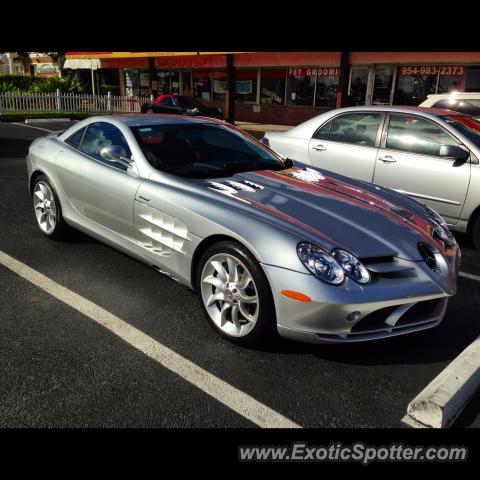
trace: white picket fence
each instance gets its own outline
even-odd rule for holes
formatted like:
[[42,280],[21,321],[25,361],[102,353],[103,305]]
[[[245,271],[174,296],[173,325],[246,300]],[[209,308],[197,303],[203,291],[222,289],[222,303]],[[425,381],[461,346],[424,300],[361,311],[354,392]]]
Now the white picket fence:
[[40,93],[36,94],[24,93],[0,93],[0,114],[8,112],[19,113],[50,112],[57,112],[64,113],[68,112],[85,113],[128,113],[141,112],[141,104],[151,101],[151,97],[113,96],[110,92],[106,95],[69,94],[60,92],[58,89],[55,93]]

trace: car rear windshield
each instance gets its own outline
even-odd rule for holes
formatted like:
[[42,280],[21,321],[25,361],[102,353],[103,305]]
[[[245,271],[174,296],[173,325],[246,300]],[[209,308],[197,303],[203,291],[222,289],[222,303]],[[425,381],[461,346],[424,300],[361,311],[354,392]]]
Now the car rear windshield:
[[467,137],[470,140],[478,147],[480,148],[480,119],[471,116],[459,115],[447,115],[442,117],[443,120]]
[[153,167],[161,171],[188,178],[216,178],[230,176],[236,173],[259,170],[279,170],[288,168],[288,163],[258,142],[246,135],[232,128],[223,125],[201,124],[172,124],[168,125],[151,125],[140,127],[131,127],[146,158]]

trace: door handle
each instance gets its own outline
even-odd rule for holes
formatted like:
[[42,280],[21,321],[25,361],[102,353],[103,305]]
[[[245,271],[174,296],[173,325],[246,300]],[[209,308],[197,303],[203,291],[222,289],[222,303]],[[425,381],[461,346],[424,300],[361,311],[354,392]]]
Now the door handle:
[[395,163],[396,161],[393,157],[389,156],[385,156],[383,157],[379,157],[379,160],[383,162],[384,163]]
[[319,151],[325,151],[326,149],[327,148],[323,146],[325,145],[319,144],[312,146],[313,149]]

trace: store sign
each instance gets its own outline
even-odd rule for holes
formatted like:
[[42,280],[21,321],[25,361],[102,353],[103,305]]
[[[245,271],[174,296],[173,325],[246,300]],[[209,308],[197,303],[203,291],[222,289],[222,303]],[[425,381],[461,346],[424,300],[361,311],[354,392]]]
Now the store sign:
[[340,67],[325,67],[323,68],[290,68],[287,75],[291,77],[298,76],[339,76],[340,72]]
[[432,65],[424,65],[420,66],[416,65],[417,66],[402,66],[398,68],[398,73],[403,76],[420,75],[435,75],[439,73],[442,75],[463,75],[464,71],[464,66]]

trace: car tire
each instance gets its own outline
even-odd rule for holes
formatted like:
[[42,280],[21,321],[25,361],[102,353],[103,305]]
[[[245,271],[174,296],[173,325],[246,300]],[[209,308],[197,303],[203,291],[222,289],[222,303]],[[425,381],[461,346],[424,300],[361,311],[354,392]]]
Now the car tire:
[[147,114],[152,114],[154,113],[153,108],[148,108],[146,111]]
[[475,249],[480,252],[480,215],[478,215],[474,221],[472,225],[471,234],[472,241]]
[[32,192],[32,199],[35,217],[37,226],[41,232],[49,238],[57,240],[65,238],[68,232],[68,226],[63,219],[61,207],[58,197],[55,190],[46,176],[41,175],[36,178]]
[[277,335],[274,303],[269,283],[260,265],[250,252],[239,243],[232,241],[224,241],[211,246],[203,253],[198,266],[196,280],[196,286],[201,306],[210,325],[223,337],[236,344],[251,347],[261,345],[274,339]]

